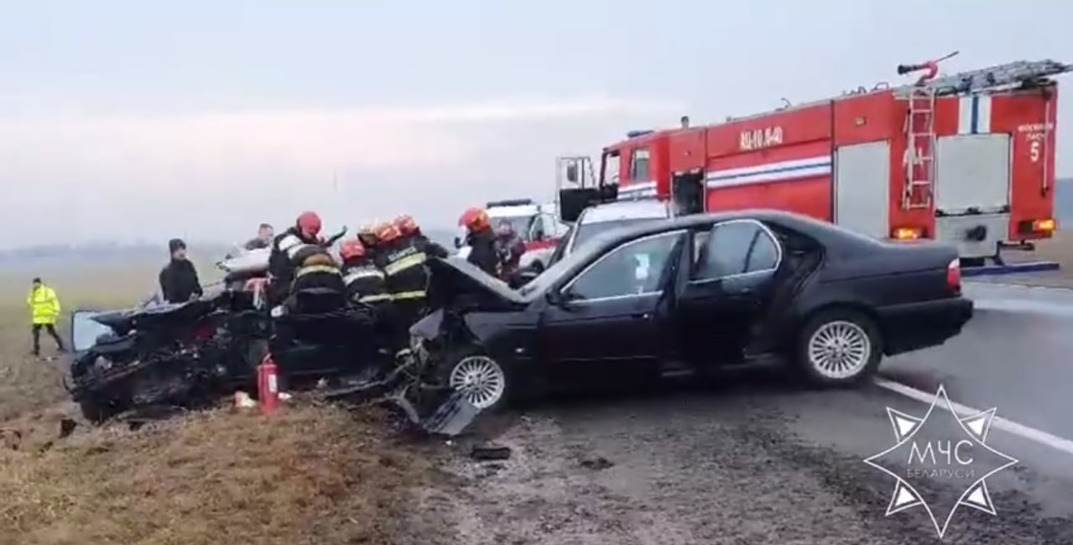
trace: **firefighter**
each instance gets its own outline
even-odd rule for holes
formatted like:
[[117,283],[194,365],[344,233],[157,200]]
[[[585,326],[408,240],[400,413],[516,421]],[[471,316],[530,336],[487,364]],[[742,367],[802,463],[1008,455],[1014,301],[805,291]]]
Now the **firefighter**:
[[289,294],[297,266],[305,257],[309,257],[316,249],[321,247],[318,236],[321,229],[321,219],[315,212],[307,211],[298,216],[295,225],[275,237],[272,242],[269,263],[269,273],[272,281],[269,287],[269,300],[274,305],[280,304]]
[[387,291],[384,274],[368,254],[366,248],[358,238],[344,243],[339,251],[342,262],[342,273],[348,301],[355,303],[367,304],[377,308],[381,308],[391,301],[391,296]]
[[[398,341],[403,343],[407,342],[406,333],[411,325],[425,314],[427,303],[427,293],[429,274],[426,265],[428,256],[445,257],[447,253],[442,247],[429,241],[420,232],[412,218],[403,217],[398,221],[381,224],[376,231],[379,247],[376,264],[384,271],[386,287],[391,295],[395,325],[394,329],[398,336]],[[405,236],[396,224],[404,224],[407,231]]]
[[285,303],[289,312],[311,314],[335,311],[345,306],[345,289],[339,265],[324,246],[317,244],[303,249],[297,253],[294,277]]
[[357,233],[357,240],[363,245],[366,258],[370,260],[375,261],[376,254],[379,242],[376,236],[376,229],[380,223],[374,222],[360,227]]
[[433,242],[423,235],[420,227],[412,217],[408,215],[400,215],[393,222],[400,232],[402,239],[407,243],[417,247],[428,256],[439,258],[446,258],[448,254],[447,250],[439,244]]
[[495,235],[492,229],[489,217],[485,210],[478,208],[469,208],[461,217],[459,223],[467,229],[466,244],[471,248],[466,260],[491,276],[497,276],[499,260],[496,252]]

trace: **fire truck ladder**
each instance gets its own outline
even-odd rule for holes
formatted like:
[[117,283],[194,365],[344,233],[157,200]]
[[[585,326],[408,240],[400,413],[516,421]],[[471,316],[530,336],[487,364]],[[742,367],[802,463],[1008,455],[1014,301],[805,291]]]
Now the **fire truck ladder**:
[[935,143],[934,116],[936,100],[934,87],[929,86],[917,86],[910,91],[907,127],[906,185],[903,194],[902,205],[903,209],[914,209],[927,208],[931,206],[935,164],[934,155]]
[[932,89],[934,94],[940,95],[972,92],[978,90],[1017,85],[1027,82],[1033,82],[1049,76],[1064,73],[1073,70],[1073,66],[1047,59],[1040,61],[1019,61],[940,77],[924,82],[922,85]]

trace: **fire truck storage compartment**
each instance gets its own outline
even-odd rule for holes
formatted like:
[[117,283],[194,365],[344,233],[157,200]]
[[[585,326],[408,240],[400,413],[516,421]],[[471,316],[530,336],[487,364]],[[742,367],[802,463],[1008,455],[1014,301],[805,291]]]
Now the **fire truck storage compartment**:
[[874,238],[886,238],[890,236],[889,210],[890,188],[890,141],[879,141],[839,147],[835,154],[835,191],[834,220],[836,224]]
[[938,137],[935,156],[936,164],[934,190],[936,219],[935,228],[935,239],[958,246],[960,256],[969,258],[994,256],[998,251],[998,243],[1006,238],[1009,230],[1010,180],[1010,136],[1003,133],[989,133]]

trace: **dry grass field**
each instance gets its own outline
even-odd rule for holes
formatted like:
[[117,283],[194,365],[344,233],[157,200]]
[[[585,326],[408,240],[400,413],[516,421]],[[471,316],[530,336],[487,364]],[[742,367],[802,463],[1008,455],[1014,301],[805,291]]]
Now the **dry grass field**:
[[[119,422],[97,428],[81,421],[61,385],[60,360],[48,361],[31,357],[25,298],[31,276],[39,274],[57,291],[66,312],[76,308],[114,308],[128,306],[144,298],[154,285],[159,263],[127,263],[119,265],[27,273],[0,271],[0,545],[62,544],[187,545],[218,543],[301,544],[396,543],[398,514],[406,507],[408,488],[435,477],[426,455],[414,455],[419,449],[390,428],[385,414],[375,408],[349,410],[300,402],[271,418],[221,408],[150,424],[134,431]],[[64,417],[80,420],[71,436],[59,438],[60,422]],[[53,356],[53,345],[48,337],[42,339],[42,355]]]

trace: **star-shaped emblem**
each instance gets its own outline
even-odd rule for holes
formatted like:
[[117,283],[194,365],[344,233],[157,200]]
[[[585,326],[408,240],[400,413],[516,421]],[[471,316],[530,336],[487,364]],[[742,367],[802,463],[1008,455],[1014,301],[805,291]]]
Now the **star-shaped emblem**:
[[[959,507],[966,506],[995,516],[996,512],[987,487],[986,479],[1000,471],[1017,464],[1018,460],[996,450],[986,442],[996,411],[995,407],[975,414],[958,414],[941,384],[925,415],[918,417],[887,407],[887,412],[895,438],[895,445],[863,461],[869,465],[895,478],[895,486],[886,513],[886,517],[916,507],[924,507],[941,540]],[[944,491],[952,491],[958,495],[943,502]],[[942,507],[949,509],[941,523],[935,512],[943,513]],[[954,437],[950,437],[950,428],[955,430]],[[949,421],[956,422],[956,426],[949,426]]]

